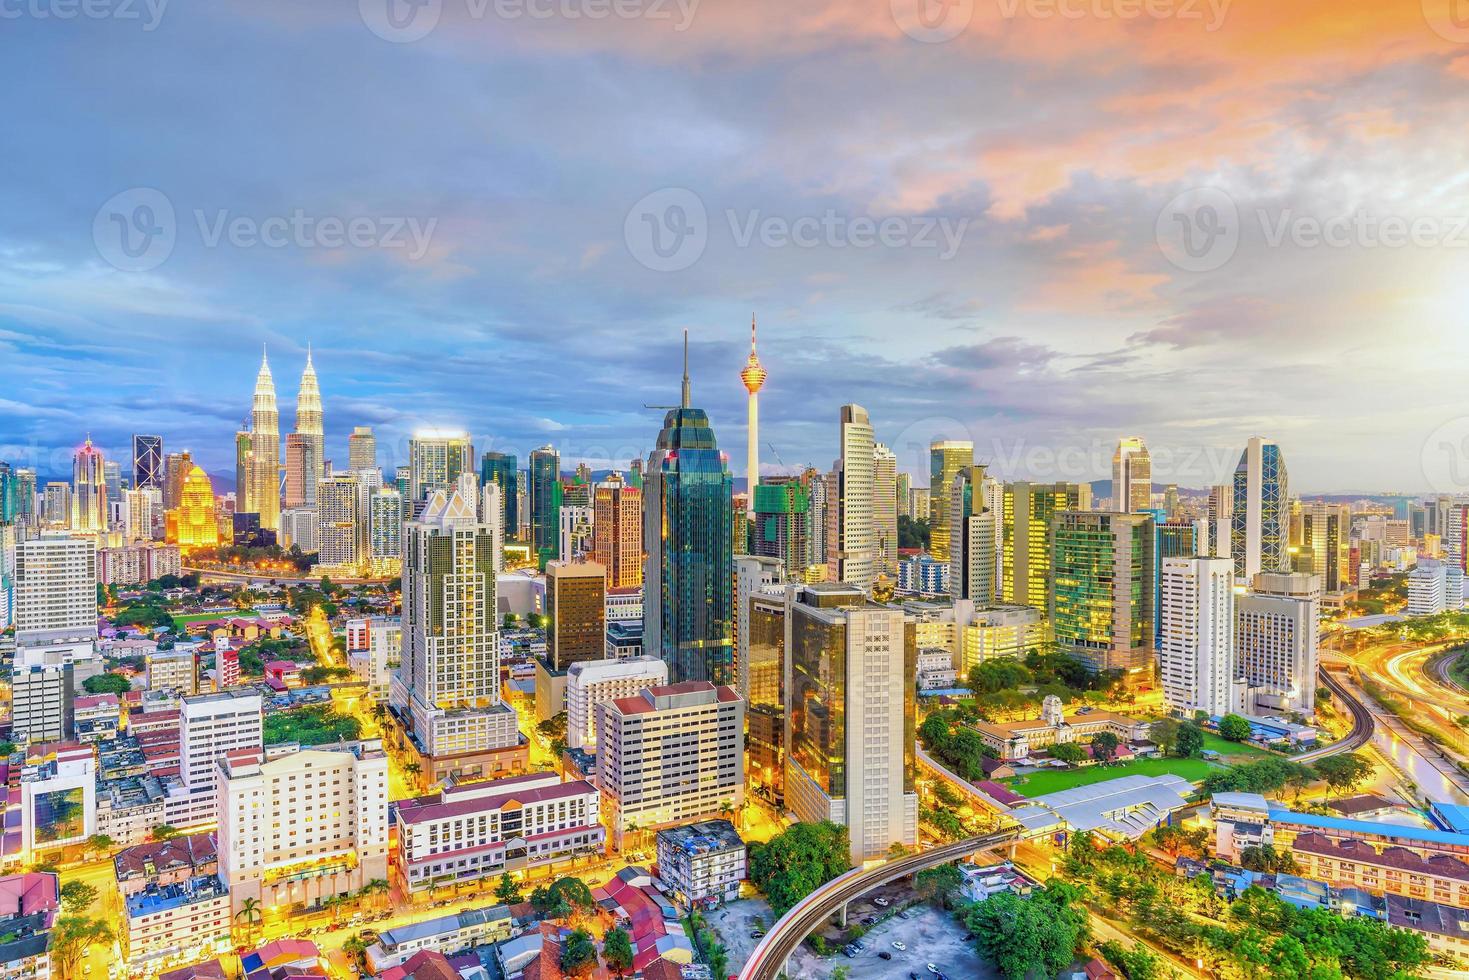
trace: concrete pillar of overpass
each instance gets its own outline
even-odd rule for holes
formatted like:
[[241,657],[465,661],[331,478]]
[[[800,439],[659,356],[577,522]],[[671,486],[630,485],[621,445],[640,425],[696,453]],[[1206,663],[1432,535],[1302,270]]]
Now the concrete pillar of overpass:
[[1008,844],[1007,851],[1009,860],[1013,861],[1015,858],[1016,850],[1019,842],[1013,840]]
[[844,902],[837,911],[838,921],[839,927],[843,929],[847,928],[848,903]]

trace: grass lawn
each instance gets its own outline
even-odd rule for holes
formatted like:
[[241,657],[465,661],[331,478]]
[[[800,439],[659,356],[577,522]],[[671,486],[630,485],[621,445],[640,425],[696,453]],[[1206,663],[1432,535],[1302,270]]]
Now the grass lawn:
[[199,613],[173,616],[176,623],[187,624],[206,620],[240,618],[256,620],[256,615],[251,611],[225,611],[223,612]]
[[1123,765],[1097,766],[1065,770],[1045,770],[1022,777],[1017,777],[1004,781],[1013,791],[1027,797],[1034,797],[1135,774],[1152,776],[1175,774],[1194,782],[1199,782],[1217,767],[1201,759],[1168,758],[1164,759],[1141,759]]
[[1204,731],[1203,749],[1217,751],[1223,760],[1231,764],[1235,764],[1255,761],[1265,756],[1279,755],[1254,746],[1230,741],[1210,731]]

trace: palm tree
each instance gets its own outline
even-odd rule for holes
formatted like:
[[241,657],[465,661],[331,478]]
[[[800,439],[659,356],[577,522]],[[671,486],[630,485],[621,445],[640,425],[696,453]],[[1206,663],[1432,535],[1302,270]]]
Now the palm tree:
[[363,896],[386,895],[390,891],[390,885],[386,879],[375,878],[368,881],[362,889]]
[[416,782],[416,777],[422,772],[422,768],[420,764],[416,762],[409,762],[403,767],[403,771],[406,776],[410,777],[410,782]]
[[259,927],[263,920],[263,910],[259,901],[252,897],[247,897],[242,901],[240,909],[236,912],[234,917],[237,921],[243,917],[245,921],[247,939],[253,928]]

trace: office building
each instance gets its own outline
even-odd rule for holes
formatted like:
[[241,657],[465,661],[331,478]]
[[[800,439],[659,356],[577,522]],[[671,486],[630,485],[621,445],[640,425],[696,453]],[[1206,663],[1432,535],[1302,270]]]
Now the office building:
[[240,749],[260,749],[263,737],[263,704],[261,694],[252,688],[184,697],[179,710],[180,751],[179,760],[179,776],[185,790],[202,800],[214,801],[215,797],[215,764],[227,754]]
[[971,600],[979,605],[989,605],[999,592],[996,574],[999,569],[999,537],[998,514],[988,506],[986,491],[994,482],[986,477],[983,465],[962,468],[955,477],[948,496],[951,509],[949,525],[951,535],[948,591],[957,599]]
[[550,444],[531,451],[528,463],[529,469],[528,500],[532,550],[542,565],[559,553],[560,510],[562,493],[559,452]]
[[746,845],[729,820],[719,819],[698,822],[659,831],[656,836],[656,848],[659,877],[676,900],[685,907],[693,907],[696,903],[733,901],[739,899],[740,885],[746,876]]
[[[371,573],[378,576],[397,576],[401,570],[402,546],[402,530],[404,515],[404,500],[395,487],[379,487],[371,490],[369,509],[369,540]],[[375,471],[365,470],[359,472],[370,473]]]
[[778,560],[782,564],[786,577],[792,580],[804,580],[810,559],[811,511],[809,492],[796,480],[785,476],[765,479],[755,491],[751,515],[751,554]]
[[835,468],[836,493],[834,510],[828,514],[834,526],[833,550],[828,556],[829,575],[836,580],[848,583],[865,591],[870,590],[877,574],[877,544],[873,509],[875,452],[872,427],[866,411],[860,405],[843,405],[839,416],[841,453]]
[[861,590],[841,582],[792,587],[787,593],[785,617],[787,736],[784,783],[785,804],[804,822],[830,820],[848,828],[853,864],[884,856],[895,842],[912,848],[917,842],[917,797],[915,787],[915,750],[917,646],[915,623],[900,607],[870,603]]
[[307,473],[311,448],[307,439],[298,433],[286,434],[284,447],[285,473],[283,492],[283,508],[294,509],[307,506],[306,493]]
[[123,516],[124,539],[129,542],[143,542],[155,540],[162,536],[158,532],[165,527],[161,490],[155,487],[127,490],[124,495],[125,508]]
[[298,389],[294,435],[304,448],[301,471],[301,498],[298,505],[310,506],[317,503],[317,488],[324,475],[324,439],[322,403],[317,376],[314,370],[310,346]]
[[685,682],[646,688],[638,694],[596,705],[598,744],[596,771],[604,815],[619,850],[629,832],[642,832],[707,818],[741,807],[744,799],[744,702],[733,688],[700,681]]
[[72,519],[71,488],[69,484],[58,481],[51,481],[46,484],[43,492],[41,517],[44,524],[51,528],[67,529]]
[[565,671],[571,664],[588,660],[600,660],[604,657],[606,614],[606,569],[596,562],[552,561],[546,569],[547,660],[552,670]]
[[431,795],[397,803],[397,869],[404,892],[411,894],[437,887],[485,882],[506,872],[524,870],[601,852],[604,848],[606,833],[600,822],[600,799],[597,790],[583,779],[563,783],[556,773],[540,773],[447,787]]
[[470,438],[466,433],[425,430],[415,433],[409,444],[409,483],[404,515],[415,516],[421,509],[421,505],[436,491],[454,493],[462,474],[473,474],[473,453]]
[[896,455],[887,447],[879,443],[874,445],[873,494],[872,512],[875,543],[875,573],[892,577],[896,576],[898,556],[897,463]]
[[1325,593],[1335,593],[1349,590],[1351,586],[1350,508],[1345,505],[1337,505],[1317,502],[1303,507],[1301,549],[1306,567],[1299,569],[1315,575],[1320,579]]
[[589,749],[597,744],[598,738],[595,725],[597,705],[621,698],[634,696],[646,688],[666,685],[668,677],[667,665],[656,657],[636,656],[631,658],[591,660],[574,663],[567,669],[566,690],[567,712],[567,745],[572,748]]
[[1143,439],[1139,436],[1131,436],[1120,439],[1113,458],[1112,503],[1115,512],[1133,513],[1150,509],[1152,492],[1151,459]]
[[348,469],[353,472],[378,469],[376,438],[371,426],[355,426],[348,438],[348,454],[349,462]]
[[1243,714],[1265,715],[1277,712],[1298,712],[1308,717],[1313,713],[1317,683],[1319,626],[1321,598],[1319,580],[1315,575],[1295,573],[1261,573],[1255,577],[1253,591],[1236,598],[1236,663],[1243,685]]
[[514,712],[500,700],[499,639],[496,584],[502,508],[497,485],[479,489],[473,472],[462,473],[453,491],[435,490],[419,518],[404,525],[402,667],[393,682],[390,703],[430,783],[454,772],[462,776],[489,775],[523,764],[524,754]]
[[1049,626],[1040,610],[1026,605],[995,605],[974,609],[972,618],[959,630],[959,654],[957,666],[961,676],[966,677],[973,668],[984,661],[1002,657],[1023,660],[1032,652],[1044,654],[1055,649]]
[[287,510],[282,512],[280,539],[281,546],[288,549],[297,548],[304,554],[316,553],[318,549],[317,526],[319,517],[317,509],[313,507]]
[[1274,442],[1257,437],[1251,437],[1234,473],[1232,506],[1231,547],[1238,580],[1248,583],[1260,572],[1290,572],[1288,548],[1289,518],[1288,476],[1283,454]]
[[759,462],[758,394],[767,379],[767,371],[759,361],[756,350],[756,320],[752,313],[751,326],[751,345],[747,361],[740,373],[740,378],[748,393],[747,432],[746,492],[751,498],[760,481]]
[[642,499],[641,490],[626,483],[619,473],[614,473],[595,487],[593,495],[592,543],[591,558],[607,570],[607,587],[611,589],[641,586],[643,575],[642,536]]
[[502,527],[507,538],[519,538],[520,515],[518,502],[520,487],[517,456],[488,450],[482,454],[480,464],[480,480],[482,485],[493,483],[500,487],[502,504]]
[[97,555],[95,539],[44,536],[20,542],[15,551],[15,624],[18,662],[26,660],[26,649],[65,644],[90,650],[97,637]]
[[318,906],[327,899],[356,893],[372,879],[388,879],[388,762],[377,740],[268,755],[259,748],[230,751],[216,763],[218,806],[218,877],[228,886],[233,914],[251,899],[265,907]]
[[181,553],[218,546],[221,542],[215,496],[210,478],[198,465],[191,465],[180,484],[177,506],[165,515],[166,540],[178,545]]
[[146,655],[146,683],[148,691],[171,691],[184,696],[198,694],[198,655],[192,650],[168,650],[154,650]]
[[[557,551],[554,557],[565,562],[588,556],[593,545],[593,523],[594,511],[590,505],[562,503],[558,510],[559,525]],[[553,557],[548,557],[547,562],[552,561]]]
[[[19,778],[21,861],[27,864],[46,860],[45,854],[83,843],[97,831],[97,767],[93,746],[57,741],[28,750]],[[8,828],[13,826],[7,818]]]
[[132,489],[141,489],[150,488],[161,489],[164,479],[164,458],[162,436],[135,434],[132,438],[133,459],[132,478]]
[[334,574],[340,577],[353,577],[365,571],[369,556],[365,553],[362,529],[367,527],[369,516],[361,509],[362,489],[355,474],[335,474],[317,487],[317,529],[316,540],[319,565],[323,574]]
[[1051,546],[1051,523],[1057,513],[1063,511],[1088,511],[1091,504],[1090,485],[1067,483],[1039,484],[1017,482],[1004,485],[1001,520],[1001,598],[1004,603],[1028,605],[1045,611],[1048,607],[1052,563]]
[[950,543],[951,539],[950,518],[952,507],[949,497],[955,476],[963,469],[974,466],[974,450],[972,441],[938,440],[930,445],[930,478],[927,509],[914,511],[927,514],[930,527],[930,553],[937,561],[946,562],[951,560]]
[[103,453],[93,446],[89,437],[73,457],[73,477],[71,491],[71,518],[69,526],[72,531],[85,534],[104,533],[108,528],[108,499],[105,478]]
[[1049,617],[1059,652],[1074,656],[1094,671],[1123,670],[1131,683],[1151,680],[1154,657],[1154,534],[1150,515],[1078,511],[1058,511],[1054,517],[1051,538],[1052,561]]
[[274,532],[279,529],[280,498],[280,467],[281,463],[279,421],[275,387],[267,358],[263,353],[252,401],[251,428],[249,443],[250,471],[249,496],[241,510],[259,515],[260,527]]
[[1226,558],[1192,557],[1170,557],[1162,559],[1162,628],[1158,655],[1162,689],[1167,708],[1190,719],[1199,709],[1218,717],[1235,710],[1235,626],[1233,562]]
[[731,519],[732,478],[705,411],[692,407],[685,337],[685,364],[680,407],[669,411],[644,473],[644,640],[646,652],[666,660],[673,681],[709,681],[718,685],[733,681],[733,547]]

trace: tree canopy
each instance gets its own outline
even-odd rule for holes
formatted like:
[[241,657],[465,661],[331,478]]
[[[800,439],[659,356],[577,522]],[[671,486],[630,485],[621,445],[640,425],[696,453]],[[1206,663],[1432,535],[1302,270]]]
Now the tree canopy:
[[1243,742],[1249,739],[1252,730],[1248,721],[1240,715],[1231,713],[1224,715],[1219,724],[1219,734],[1225,739],[1235,742]]
[[779,917],[818,887],[850,869],[850,851],[847,828],[827,821],[816,823],[797,823],[766,843],[752,845],[749,863],[749,878],[765,891],[775,916]]
[[1052,883],[1028,898],[1021,898],[1009,892],[1002,892],[974,905],[965,916],[965,925],[975,937],[975,945],[981,955],[992,964],[1006,980],[1026,980],[1033,977],[1055,977],[1078,955],[1089,935],[1088,915],[1079,903],[1076,889],[1062,883]]

